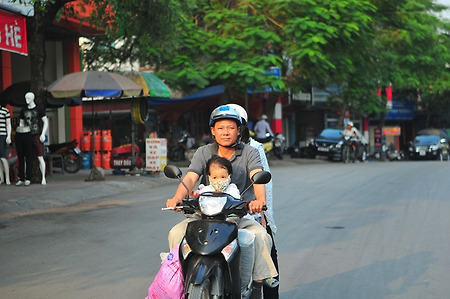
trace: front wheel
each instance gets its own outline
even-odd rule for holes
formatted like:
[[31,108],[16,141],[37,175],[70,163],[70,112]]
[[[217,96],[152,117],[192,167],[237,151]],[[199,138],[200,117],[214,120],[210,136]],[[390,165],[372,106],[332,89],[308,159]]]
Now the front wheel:
[[191,284],[189,288],[189,293],[187,297],[189,299],[210,299],[211,297],[211,283],[209,279],[208,279],[204,281],[199,285],[193,285]]
[[342,152],[342,159],[344,163],[349,163],[351,160],[351,156],[350,147],[347,145],[343,147]]
[[82,159],[80,155],[78,155],[75,151],[71,150],[67,150],[63,155],[64,163],[64,170],[69,173],[74,173],[78,172],[81,168],[82,163]]

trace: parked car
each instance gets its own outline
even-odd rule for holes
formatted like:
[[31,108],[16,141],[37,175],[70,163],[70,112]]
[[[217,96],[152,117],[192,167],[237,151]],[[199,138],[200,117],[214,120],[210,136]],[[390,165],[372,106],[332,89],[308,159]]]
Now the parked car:
[[418,160],[419,159],[445,160],[449,161],[449,145],[447,139],[443,138],[438,135],[418,135],[410,144],[408,151],[409,153],[409,158]]
[[[313,139],[309,146],[310,152],[312,153],[311,157],[314,158],[317,156],[326,156],[330,160],[342,160],[342,149],[344,142],[342,135],[344,129],[334,128],[327,128],[322,131],[319,136]],[[364,140],[358,140],[358,153],[356,153],[356,160],[364,161],[367,159],[368,147],[368,143]]]
[[449,137],[447,132],[445,129],[427,128],[425,129],[423,129],[417,132],[417,136],[420,135],[439,135],[440,139],[444,138],[449,141]]

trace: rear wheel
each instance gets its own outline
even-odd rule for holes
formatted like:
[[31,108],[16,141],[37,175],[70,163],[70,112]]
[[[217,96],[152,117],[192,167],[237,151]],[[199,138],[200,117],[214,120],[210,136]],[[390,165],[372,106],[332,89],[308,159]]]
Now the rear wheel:
[[69,173],[74,173],[78,172],[81,168],[82,163],[82,159],[80,155],[76,154],[74,150],[69,150],[64,153],[63,157],[64,161],[64,170]]
[[360,159],[362,161],[360,162],[365,162],[367,159],[367,152],[364,148]]

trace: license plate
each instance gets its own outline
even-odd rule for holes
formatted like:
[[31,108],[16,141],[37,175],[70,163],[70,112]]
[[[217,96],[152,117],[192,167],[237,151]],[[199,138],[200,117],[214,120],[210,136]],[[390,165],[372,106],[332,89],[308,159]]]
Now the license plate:
[[318,147],[318,151],[327,152],[329,151],[329,148],[325,147]]
[[427,153],[423,150],[422,149],[419,153],[420,156],[425,156],[426,154]]

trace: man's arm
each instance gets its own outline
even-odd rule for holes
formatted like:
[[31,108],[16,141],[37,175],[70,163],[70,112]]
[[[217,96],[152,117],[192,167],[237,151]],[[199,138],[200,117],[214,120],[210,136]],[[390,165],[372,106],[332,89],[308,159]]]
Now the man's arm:
[[186,196],[186,195],[192,191],[195,185],[199,178],[199,175],[194,172],[187,172],[183,179],[182,180],[189,190],[185,190],[187,189],[180,183],[173,198],[167,200],[166,205],[166,207],[170,207],[175,208]]
[[11,122],[10,118],[7,118],[6,121],[6,128],[7,132],[6,143],[9,144],[11,143]]
[[41,133],[40,138],[39,138],[41,142],[44,142],[45,140],[45,135],[48,129],[48,120],[47,116],[43,116],[42,118],[43,124],[42,132]]
[[266,123],[266,126],[267,130],[270,134],[271,136],[275,136],[274,135],[270,127],[270,125],[267,121]]
[[[266,195],[265,188],[264,184],[254,184],[253,186],[256,199],[250,202],[249,205],[249,211],[252,212],[261,212],[263,207],[266,203]],[[262,171],[262,169],[256,169],[250,172],[250,178],[256,173],[260,171]]]

